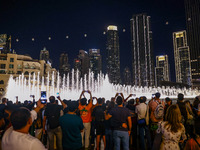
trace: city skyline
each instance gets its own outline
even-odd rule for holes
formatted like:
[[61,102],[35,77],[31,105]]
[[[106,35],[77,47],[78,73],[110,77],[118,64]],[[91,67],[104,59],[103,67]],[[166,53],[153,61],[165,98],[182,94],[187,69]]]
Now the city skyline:
[[[107,35],[105,34],[107,26],[111,24],[118,26],[119,32],[121,74],[126,66],[132,68],[130,25],[130,20],[134,14],[145,12],[149,16],[151,16],[152,24],[154,52],[154,61],[156,55],[161,55],[168,54],[170,64],[174,64],[173,51],[173,46],[172,33],[181,30],[186,29],[184,4],[183,2],[179,3],[170,1],[164,3],[157,1],[143,1],[139,2],[133,1],[88,1],[65,2],[61,0],[57,2],[53,0],[48,3],[46,1],[34,3],[33,1],[29,3],[22,0],[11,3],[5,2],[4,8],[2,8],[2,12],[0,15],[4,21],[4,23],[0,25],[0,33],[12,34],[12,47],[18,54],[28,54],[34,58],[39,58],[40,50],[45,46],[49,51],[54,67],[58,68],[59,64],[59,57],[62,52],[67,52],[69,59],[69,63],[73,65],[73,59],[76,57],[79,50],[83,49],[87,51],[92,48],[101,49],[103,66],[102,67],[105,74],[106,40]],[[173,65],[171,65],[172,81],[175,76]],[[50,36],[52,40],[48,40]],[[20,40],[17,43],[16,39]],[[16,22],[13,24],[10,22]]]

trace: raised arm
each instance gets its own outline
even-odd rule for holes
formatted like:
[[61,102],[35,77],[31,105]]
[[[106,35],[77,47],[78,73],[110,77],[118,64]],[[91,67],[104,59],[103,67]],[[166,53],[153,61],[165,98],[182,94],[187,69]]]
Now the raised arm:
[[67,106],[61,99],[60,96],[57,97],[57,98],[61,103],[63,107],[63,111]]
[[[81,99],[84,94],[85,91],[83,90],[80,95],[79,99],[79,103]],[[84,95],[84,97],[85,97],[85,96]]]
[[129,96],[125,99],[124,100],[125,103],[132,95],[133,97],[133,94],[129,94]]

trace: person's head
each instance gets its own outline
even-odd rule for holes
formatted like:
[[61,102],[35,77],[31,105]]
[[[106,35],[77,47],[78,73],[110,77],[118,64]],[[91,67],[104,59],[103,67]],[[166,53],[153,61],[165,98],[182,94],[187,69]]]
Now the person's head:
[[184,100],[184,95],[181,93],[179,93],[178,96],[178,101],[180,101]]
[[55,99],[55,97],[54,96],[50,96],[49,99],[50,103],[53,104],[56,102]]
[[30,111],[27,109],[22,107],[22,108],[17,109],[12,113],[10,118],[11,122],[12,125],[14,130],[18,130],[22,129],[26,127],[29,129],[29,128],[32,124],[32,121]]
[[145,96],[143,96],[139,98],[139,102],[141,103],[145,103],[147,99]]
[[7,98],[2,98],[2,102],[3,104],[7,103]]
[[107,110],[110,110],[115,107],[115,103],[112,101],[108,104],[108,106]]
[[136,98],[136,104],[139,104],[139,98]]
[[172,100],[168,97],[167,98],[166,96],[165,101],[167,105],[171,105],[172,104]]
[[82,98],[80,101],[81,105],[86,105],[87,101],[87,99],[86,98]]
[[117,105],[122,105],[123,101],[122,97],[120,96],[118,96],[116,100]]
[[69,112],[75,112],[78,108],[78,102],[76,101],[70,101],[68,104],[68,108]]
[[101,105],[102,103],[103,105],[103,99],[102,98],[98,98],[97,101],[97,103]]
[[177,132],[182,127],[180,123],[181,123],[181,113],[179,108],[178,105],[174,104],[170,106],[169,107],[167,110],[166,114],[165,119],[168,123],[167,122],[166,127],[168,124],[171,128],[172,133],[173,132]]
[[134,99],[131,99],[128,101],[128,105],[134,105]]
[[198,109],[198,104],[199,106],[200,101],[197,96],[196,98],[195,96],[195,99],[193,103],[193,107],[197,109]]
[[156,94],[155,92],[155,99],[159,99],[161,95],[158,91]]

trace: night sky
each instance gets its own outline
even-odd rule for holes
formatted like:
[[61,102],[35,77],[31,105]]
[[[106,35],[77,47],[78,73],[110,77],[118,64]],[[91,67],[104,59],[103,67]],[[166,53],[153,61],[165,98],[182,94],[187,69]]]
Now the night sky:
[[[62,52],[68,53],[71,66],[73,66],[73,59],[77,56],[80,49],[83,49],[87,51],[91,48],[95,48],[100,49],[103,57],[103,69],[105,73],[106,43],[106,37],[103,33],[106,29],[108,25],[118,25],[119,34],[121,65],[121,73],[126,66],[131,67],[132,58],[131,55],[131,51],[130,20],[133,14],[143,13],[147,13],[147,15],[151,16],[151,23],[153,34],[154,59],[158,55],[168,54],[169,58],[171,71],[171,77],[173,81],[175,81],[175,77],[172,33],[177,31],[186,30],[184,3],[184,0],[83,0],[79,1],[75,0],[0,0],[0,34],[6,33],[12,36],[12,48],[19,54],[28,54],[35,59],[39,59],[39,52],[45,47],[49,50],[51,58],[53,62],[53,67],[59,68],[59,57]],[[88,34],[85,39],[84,34]],[[68,34],[69,39],[65,39]],[[51,40],[47,40],[50,35]],[[19,42],[15,42],[18,37]],[[122,32],[124,28],[126,31]],[[34,43],[32,40],[34,38]]]

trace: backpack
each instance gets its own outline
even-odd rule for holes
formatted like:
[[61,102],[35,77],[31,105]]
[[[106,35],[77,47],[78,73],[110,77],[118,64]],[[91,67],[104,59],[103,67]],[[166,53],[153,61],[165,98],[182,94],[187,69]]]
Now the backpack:
[[156,119],[160,119],[163,118],[164,114],[164,107],[161,102],[159,104],[156,100],[156,104],[157,102],[158,104],[154,112],[154,115]]
[[48,110],[47,118],[48,124],[50,128],[50,129],[54,129],[58,127],[59,125],[60,110],[60,108],[58,107],[54,107],[54,109],[49,108],[49,110],[47,105],[47,107],[47,112]]
[[94,109],[97,109],[95,111],[94,118],[95,116],[95,121],[99,121],[99,122],[101,121],[105,121],[104,109],[103,106],[98,106]]

